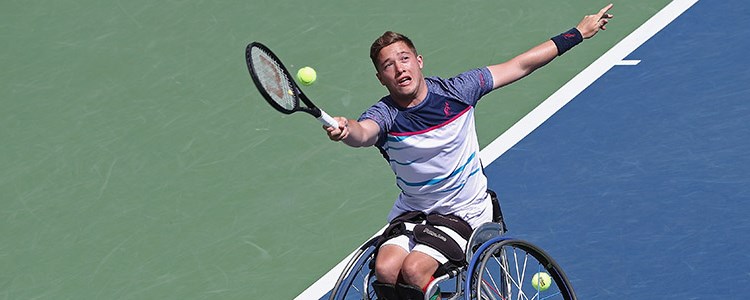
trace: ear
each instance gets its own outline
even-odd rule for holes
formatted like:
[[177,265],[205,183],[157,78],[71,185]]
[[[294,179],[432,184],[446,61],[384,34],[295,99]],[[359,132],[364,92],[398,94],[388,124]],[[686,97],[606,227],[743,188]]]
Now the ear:
[[378,72],[375,73],[376,77],[381,84],[381,85],[385,85],[385,84],[382,79],[381,74]]
[[423,68],[423,57],[421,55],[417,55],[416,59],[417,59],[420,70],[421,69]]

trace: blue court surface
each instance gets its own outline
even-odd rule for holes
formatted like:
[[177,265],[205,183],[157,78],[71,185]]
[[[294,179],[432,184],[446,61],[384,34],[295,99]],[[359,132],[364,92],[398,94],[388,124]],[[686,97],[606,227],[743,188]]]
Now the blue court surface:
[[738,299],[750,294],[750,155],[750,76],[747,50],[750,46],[750,4],[740,0],[719,1],[708,0],[697,3],[626,58],[640,63],[613,67],[538,128],[488,166],[486,172],[491,181],[490,187],[498,192],[512,236],[528,240],[543,247],[563,266],[581,299]]
[[557,260],[569,277],[580,299],[738,299],[750,293],[750,133],[750,70],[746,51],[750,46],[750,5],[740,0],[718,1],[703,0],[696,3],[678,16],[591,84],[529,134],[486,166],[485,171],[490,180],[490,188],[498,192],[511,236],[527,240],[542,247]]

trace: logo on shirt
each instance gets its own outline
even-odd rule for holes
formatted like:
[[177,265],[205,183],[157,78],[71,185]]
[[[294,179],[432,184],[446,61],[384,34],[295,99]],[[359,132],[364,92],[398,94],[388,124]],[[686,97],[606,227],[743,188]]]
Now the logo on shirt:
[[446,101],[445,104],[443,111],[445,114],[445,116],[450,116],[451,112],[451,108],[448,101]]

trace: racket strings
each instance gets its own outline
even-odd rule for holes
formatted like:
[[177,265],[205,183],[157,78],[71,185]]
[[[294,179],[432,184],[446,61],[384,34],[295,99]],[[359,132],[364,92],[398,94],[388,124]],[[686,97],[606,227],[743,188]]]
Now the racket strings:
[[292,110],[297,106],[296,98],[290,84],[290,80],[283,71],[281,66],[269,55],[264,51],[258,48],[252,48],[251,53],[252,65],[255,70],[255,74],[273,101],[285,109]]

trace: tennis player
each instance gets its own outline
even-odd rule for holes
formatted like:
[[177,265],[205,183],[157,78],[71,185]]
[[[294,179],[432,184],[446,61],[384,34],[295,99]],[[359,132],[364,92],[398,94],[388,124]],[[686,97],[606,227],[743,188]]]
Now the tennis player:
[[595,14],[585,16],[577,26],[538,45],[505,62],[461,73],[452,78],[424,77],[422,70],[424,62],[410,39],[401,34],[389,31],[377,38],[371,46],[370,57],[375,67],[377,78],[389,93],[364,112],[357,120],[335,117],[339,127],[324,127],[330,139],[355,147],[375,146],[388,161],[396,177],[396,183],[401,191],[388,216],[389,225],[383,235],[383,242],[379,247],[375,267],[377,280],[373,286],[380,299],[424,299],[424,292],[434,275],[447,268],[466,264],[464,254],[467,241],[473,229],[492,219],[492,206],[479,157],[479,150],[474,121],[474,108],[481,97],[492,91],[521,79],[602,30],[613,16],[607,12],[613,7],[611,3]]

